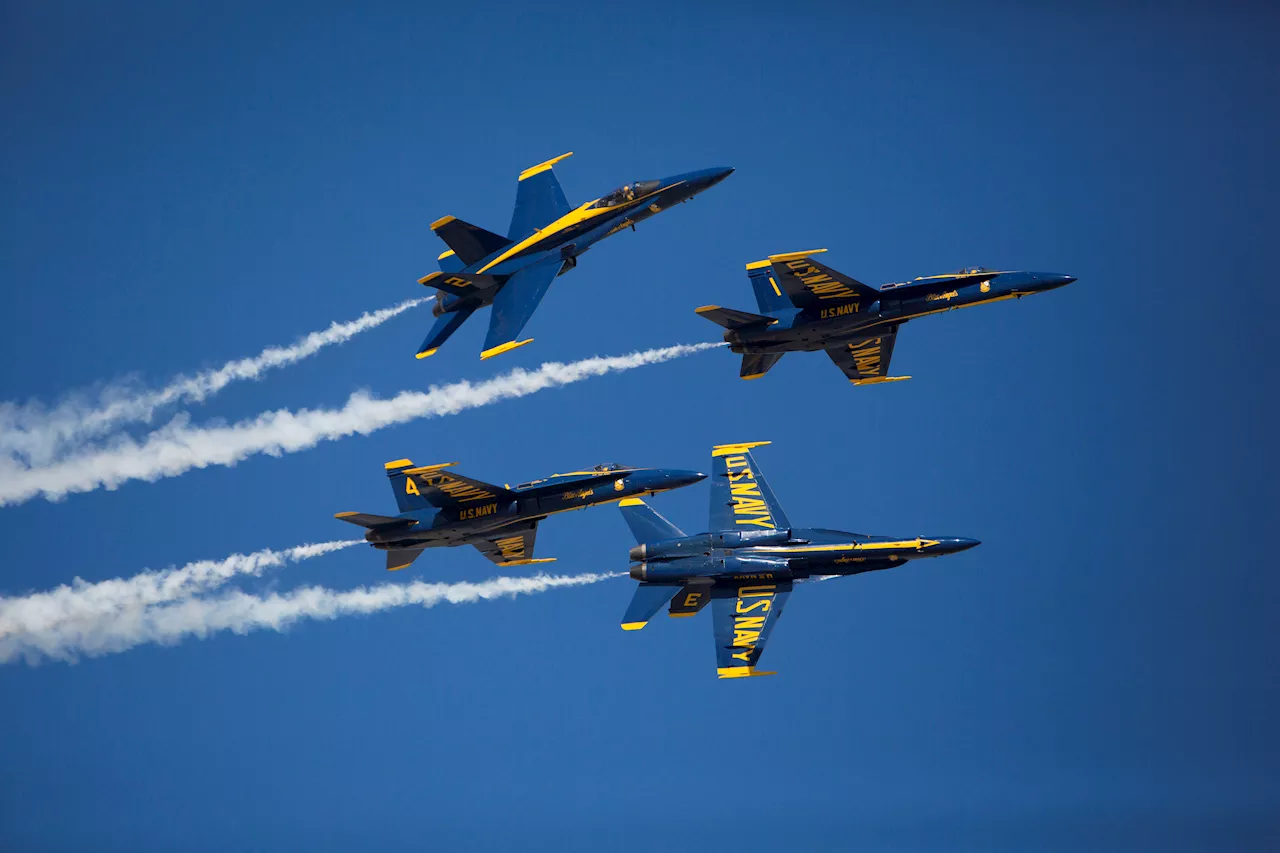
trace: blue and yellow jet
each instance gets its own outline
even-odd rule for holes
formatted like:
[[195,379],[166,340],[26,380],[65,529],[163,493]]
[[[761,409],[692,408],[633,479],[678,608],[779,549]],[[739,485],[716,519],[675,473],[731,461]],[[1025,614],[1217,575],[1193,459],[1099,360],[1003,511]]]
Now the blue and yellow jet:
[[629,183],[600,198],[571,208],[552,170],[554,164],[572,155],[568,153],[526,169],[519,177],[515,208],[506,238],[448,215],[430,226],[450,249],[438,257],[441,270],[420,279],[420,283],[439,290],[433,312],[437,320],[417,353],[418,359],[432,355],[478,308],[493,305],[482,360],[530,343],[532,339],[516,340],[555,278],[576,266],[578,256],[600,240],[689,199],[723,180],[734,170],[729,167],[712,168],[658,180],[640,180]]
[[512,487],[489,484],[446,470],[457,463],[417,466],[405,458],[384,465],[400,511],[396,517],[354,512],[337,513],[335,518],[366,528],[365,538],[375,549],[387,551],[386,568],[393,571],[407,567],[427,548],[472,545],[498,566],[506,567],[554,561],[532,558],[538,522],[550,515],[627,498],[655,494],[701,481],[707,475],[685,470],[632,468],[614,464],[601,464],[589,470],[558,474]]
[[709,532],[689,537],[636,497],[621,501],[621,512],[639,544],[628,553],[635,564],[629,573],[639,584],[622,620],[623,630],[639,630],[669,601],[669,617],[691,617],[711,602],[718,677],[733,678],[775,674],[754,669],[796,583],[828,576],[841,576],[897,567],[910,560],[956,553],[981,544],[975,539],[936,536],[911,538],[874,536],[823,529],[793,528],[751,455],[751,449],[770,442],[719,445],[714,448]]
[[911,376],[889,376],[889,367],[899,327],[910,320],[955,309],[1021,297],[1057,288],[1077,280],[1073,276],[1049,273],[997,271],[976,268],[873,288],[810,259],[825,248],[810,251],[776,255],[745,265],[761,314],[711,305],[700,307],[695,312],[725,328],[724,338],[733,352],[743,355],[739,378],[753,380],[762,376],[788,352],[824,350],[855,386],[905,380]]

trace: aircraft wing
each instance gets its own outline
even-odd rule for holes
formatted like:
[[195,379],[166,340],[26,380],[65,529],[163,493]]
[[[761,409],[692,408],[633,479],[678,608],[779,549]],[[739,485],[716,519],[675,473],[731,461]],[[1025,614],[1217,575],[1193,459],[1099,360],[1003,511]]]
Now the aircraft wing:
[[514,348],[529,341],[515,342],[518,336],[540,303],[553,280],[558,274],[563,261],[558,257],[552,257],[524,268],[511,275],[493,300],[489,328],[481,358],[486,358]]
[[770,442],[750,442],[738,444],[720,445],[713,447],[709,522],[711,531],[787,530],[791,524],[751,453],[751,449]]
[[571,155],[571,152],[523,171],[519,179],[515,206],[508,234],[509,239],[514,242],[520,241],[570,212],[570,206],[552,170],[553,165]]
[[734,678],[776,674],[755,669],[770,635],[781,615],[792,588],[792,581],[773,581],[752,580],[744,582],[718,581],[712,588],[711,597],[718,678]]
[[552,562],[555,558],[534,559],[533,555],[537,530],[536,522],[522,528],[516,527],[498,532],[483,540],[471,543],[484,555],[499,567],[517,566],[538,563]]
[[890,330],[874,336],[859,338],[846,344],[825,350],[832,360],[854,384],[873,384],[908,379],[910,376],[892,377],[887,374],[896,340],[897,326]]

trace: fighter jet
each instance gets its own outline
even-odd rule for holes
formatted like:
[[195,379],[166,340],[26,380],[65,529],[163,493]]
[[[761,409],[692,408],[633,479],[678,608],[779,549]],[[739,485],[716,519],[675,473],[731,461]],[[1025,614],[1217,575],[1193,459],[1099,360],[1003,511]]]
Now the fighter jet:
[[688,536],[636,497],[621,501],[621,512],[639,544],[628,552],[634,562],[629,574],[640,583],[622,620],[623,630],[639,630],[669,601],[669,617],[691,617],[711,602],[718,678],[735,678],[776,674],[755,669],[795,583],[827,576],[843,576],[897,567],[910,560],[956,553],[981,544],[975,539],[934,536],[909,538],[865,535],[825,529],[793,528],[749,451],[770,442],[719,445],[714,448],[710,511],[710,532]]
[[695,309],[698,314],[725,328],[724,338],[732,351],[743,355],[739,378],[759,379],[788,352],[824,350],[855,386],[906,380],[911,376],[889,376],[889,367],[899,327],[912,319],[974,305],[985,304],[1044,292],[1076,281],[1073,276],[1049,273],[998,271],[976,268],[873,288],[810,259],[825,248],[810,251],[773,255],[745,266],[760,309],[760,314],[709,305]]
[[438,258],[441,271],[420,278],[420,283],[439,290],[433,310],[436,322],[417,353],[418,358],[430,357],[478,308],[493,305],[482,360],[530,343],[532,339],[516,340],[555,278],[576,266],[578,257],[596,242],[682,202],[719,183],[734,170],[729,167],[717,167],[657,180],[639,180],[628,183],[602,197],[571,208],[552,170],[553,165],[570,156],[571,152],[526,169],[519,176],[515,208],[506,238],[449,215],[432,223],[432,229],[450,248]]
[[642,495],[651,495],[704,480],[706,474],[686,470],[633,468],[610,463],[529,482],[514,487],[493,485],[444,470],[458,464],[453,462],[419,467],[405,458],[384,465],[400,511],[395,517],[353,512],[337,513],[335,518],[366,528],[365,538],[373,548],[387,552],[386,570],[407,568],[426,548],[472,545],[500,568],[550,562],[555,558],[534,559],[533,555],[538,522],[553,514]]

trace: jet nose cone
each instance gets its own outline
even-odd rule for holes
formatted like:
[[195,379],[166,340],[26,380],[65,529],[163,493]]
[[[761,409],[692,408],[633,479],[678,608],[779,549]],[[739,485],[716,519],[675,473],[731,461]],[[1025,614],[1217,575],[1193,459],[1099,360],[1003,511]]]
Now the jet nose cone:
[[680,177],[689,186],[695,194],[711,187],[722,181],[735,170],[731,167],[722,166],[691,172]]
[[700,472],[690,471],[676,471],[668,473],[667,478],[673,482],[673,487],[681,487],[694,484],[706,478],[706,475]]
[[1048,273],[1033,273],[1031,276],[1033,289],[1039,291],[1045,291],[1067,285],[1077,281],[1076,277],[1064,274]]
[[953,554],[973,548],[981,544],[979,540],[962,537],[950,537],[938,539],[936,548],[939,555]]
[[716,167],[707,171],[711,173],[708,186],[712,186],[722,181],[736,170],[732,167],[722,166],[724,167]]

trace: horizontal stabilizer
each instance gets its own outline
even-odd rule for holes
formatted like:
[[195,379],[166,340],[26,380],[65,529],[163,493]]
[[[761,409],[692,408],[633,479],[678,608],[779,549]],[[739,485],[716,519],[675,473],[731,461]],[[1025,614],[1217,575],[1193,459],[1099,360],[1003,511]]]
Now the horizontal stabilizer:
[[464,266],[468,266],[510,245],[511,241],[506,238],[451,216],[446,216],[432,223],[431,228],[455,253]]
[[636,498],[626,498],[619,502],[620,509],[624,519],[638,543],[642,544],[684,537],[684,532],[646,504],[643,500]]
[[630,631],[642,629],[657,611],[671,599],[680,588],[674,585],[663,585],[640,582],[622,620],[621,627],[625,630]]
[[345,512],[334,515],[337,519],[369,529],[383,529],[401,526],[410,527],[418,522],[409,518],[384,516],[380,515],[354,512]]
[[765,375],[782,357],[786,353],[751,353],[743,355],[740,371],[740,378],[746,380],[756,379]]
[[439,347],[453,334],[459,329],[474,312],[475,308],[468,307],[460,310],[446,313],[437,318],[416,354],[416,358],[421,359],[434,355]]
[[438,289],[446,293],[462,297],[483,297],[487,295],[484,291],[489,291],[499,286],[505,278],[496,276],[459,273],[434,272],[418,280],[420,284]]
[[712,600],[712,591],[713,581],[709,579],[699,579],[686,584],[671,600],[668,615],[673,618],[690,617],[694,616]]
[[778,322],[776,318],[713,305],[708,305],[695,309],[696,313],[703,317],[728,329],[733,330],[755,325],[768,325]]
[[407,567],[415,561],[421,554],[424,549],[418,548],[413,549],[396,549],[387,551],[386,568],[389,571],[396,571]]

